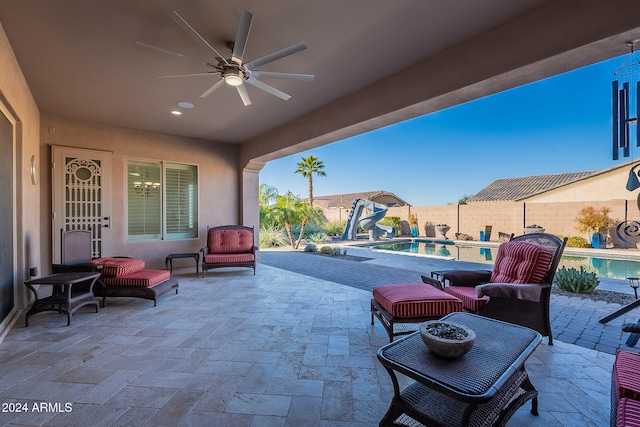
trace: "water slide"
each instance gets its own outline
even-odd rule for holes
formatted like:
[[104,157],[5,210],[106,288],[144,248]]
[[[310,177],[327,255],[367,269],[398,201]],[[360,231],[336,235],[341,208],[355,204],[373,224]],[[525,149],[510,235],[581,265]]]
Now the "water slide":
[[[342,240],[355,240],[356,238],[358,224],[360,224],[364,230],[368,231],[369,235],[369,240],[375,241],[381,236],[389,238],[395,237],[396,231],[394,227],[380,225],[376,223],[386,215],[388,209],[385,205],[374,202],[370,200],[360,199],[355,199],[348,219],[346,225]],[[372,213],[361,216],[364,208],[366,208]]]

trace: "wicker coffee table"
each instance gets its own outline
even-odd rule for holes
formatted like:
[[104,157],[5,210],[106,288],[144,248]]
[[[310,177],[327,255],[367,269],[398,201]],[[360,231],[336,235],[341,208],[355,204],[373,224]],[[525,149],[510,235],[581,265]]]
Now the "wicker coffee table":
[[[390,375],[394,389],[394,396],[388,411],[380,422],[379,426],[416,425],[479,426],[504,426],[514,412],[528,400],[532,400],[532,414],[537,415],[537,392],[529,380],[524,363],[541,341],[541,335],[530,329],[467,313],[454,313],[442,318],[469,327],[476,332],[476,341],[473,348],[461,358],[452,360],[439,358],[429,351],[417,332],[385,346],[378,351],[378,359]],[[417,381],[401,391],[395,372],[403,374]]]

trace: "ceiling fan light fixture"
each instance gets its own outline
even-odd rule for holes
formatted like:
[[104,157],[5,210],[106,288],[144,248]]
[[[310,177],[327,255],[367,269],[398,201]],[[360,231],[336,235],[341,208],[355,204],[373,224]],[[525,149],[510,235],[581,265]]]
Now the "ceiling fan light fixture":
[[244,79],[241,77],[239,73],[238,74],[234,73],[230,73],[226,75],[225,75],[224,79],[225,83],[231,86],[240,86],[243,82]]

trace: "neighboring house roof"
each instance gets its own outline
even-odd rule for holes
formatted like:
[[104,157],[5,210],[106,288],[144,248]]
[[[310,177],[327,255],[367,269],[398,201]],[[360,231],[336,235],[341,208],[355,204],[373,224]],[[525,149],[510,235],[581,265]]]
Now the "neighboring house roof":
[[589,178],[604,172],[602,171],[588,171],[582,172],[556,174],[514,178],[499,179],[493,182],[468,199],[468,202],[512,201],[516,201],[524,199],[582,180]]
[[350,209],[355,199],[363,199],[370,200],[390,206],[410,206],[407,202],[395,195],[394,193],[381,190],[374,190],[374,191],[338,194],[334,195],[314,196],[314,204],[324,208],[334,208],[341,207]]

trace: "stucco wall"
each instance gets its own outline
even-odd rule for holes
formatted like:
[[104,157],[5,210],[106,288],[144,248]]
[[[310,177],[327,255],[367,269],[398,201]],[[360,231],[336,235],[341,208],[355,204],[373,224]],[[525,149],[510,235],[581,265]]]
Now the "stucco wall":
[[[112,208],[113,254],[141,258],[152,268],[164,268],[164,259],[169,253],[196,252],[204,245],[207,225],[237,224],[239,220],[239,183],[237,146],[169,135],[78,121],[43,113],[41,119],[42,150],[50,162],[52,145],[112,152]],[[198,165],[199,179],[199,238],[170,241],[127,242],[127,226],[125,222],[126,196],[126,162],[130,159],[179,162]],[[51,260],[51,226],[50,215],[42,214],[41,226],[44,231],[42,241],[43,259]],[[41,181],[43,196],[43,213],[51,212],[51,174],[48,168]]]
[[528,198],[526,202],[533,202],[538,203],[563,201],[572,202],[625,199],[634,199],[636,196],[625,188],[633,162],[626,162],[615,168],[604,171],[600,174],[588,179],[573,183],[573,184],[543,193],[539,195]]
[[30,160],[32,155],[39,155],[39,114],[38,109],[3,30],[0,25],[0,102],[10,115],[10,120],[16,121],[15,174],[16,255],[17,270],[16,301],[18,308],[26,303],[26,288],[22,285],[23,281],[27,280],[29,267],[41,267],[42,262],[39,249],[41,233],[39,187],[31,184],[30,179]]

